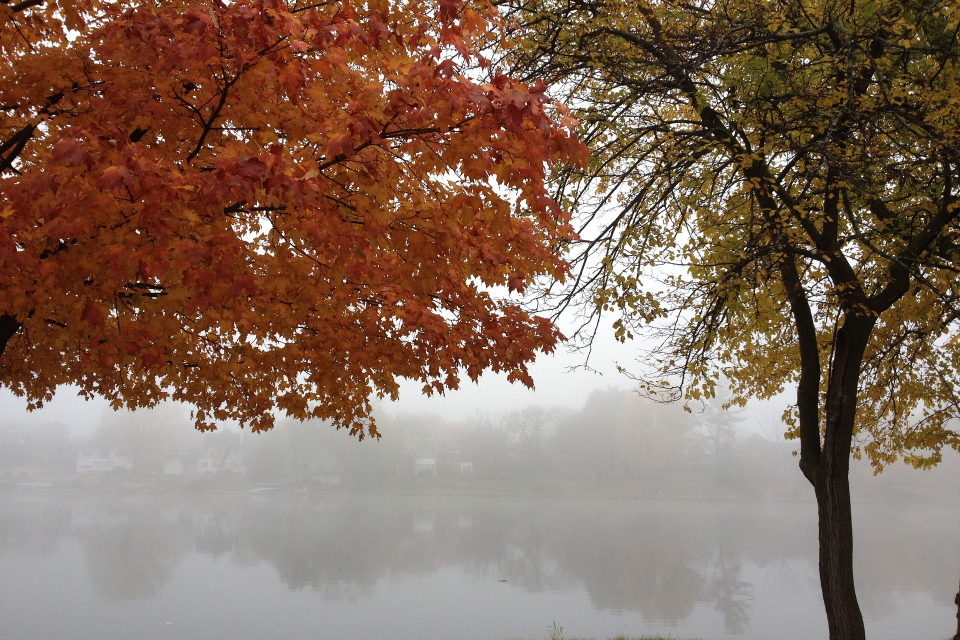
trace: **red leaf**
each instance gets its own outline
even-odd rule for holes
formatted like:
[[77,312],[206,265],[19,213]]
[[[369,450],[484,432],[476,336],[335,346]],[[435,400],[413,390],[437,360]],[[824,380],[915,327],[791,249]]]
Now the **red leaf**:
[[240,176],[255,180],[262,179],[268,169],[268,165],[256,157],[237,163],[237,172]]
[[86,161],[90,155],[88,151],[79,140],[73,138],[69,138],[60,141],[54,145],[53,152],[53,160],[56,162],[61,162],[71,166],[76,166]]
[[102,321],[102,313],[98,305],[90,301],[87,301],[81,313],[81,320],[92,325],[99,325]]
[[104,170],[97,184],[98,188],[102,190],[114,190],[120,188],[124,183],[129,184],[133,182],[133,177],[125,167],[111,166]]
[[449,78],[454,75],[457,69],[457,66],[452,59],[446,59],[438,64],[434,71],[434,75],[440,78]]

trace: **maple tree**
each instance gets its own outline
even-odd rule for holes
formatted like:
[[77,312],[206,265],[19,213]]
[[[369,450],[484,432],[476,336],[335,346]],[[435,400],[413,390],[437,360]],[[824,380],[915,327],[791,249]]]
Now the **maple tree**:
[[586,170],[563,173],[558,190],[580,210],[583,240],[571,262],[574,274],[559,303],[578,308],[587,327],[602,313],[613,314],[620,339],[643,335],[654,343],[640,376],[649,392],[693,399],[713,395],[718,378],[729,379],[736,405],[750,397],[769,398],[796,384],[797,402],[785,416],[791,437],[799,438],[799,467],[815,489],[820,519],[820,576],[831,639],[862,640],[865,630],[854,587],[849,470],[851,456],[867,455],[878,470],[901,457],[921,468],[937,463],[944,447],[960,448],[960,436],[950,422],[960,414],[960,283],[960,205],[957,200],[960,165],[960,12],[953,3],[891,0],[725,0],[721,1],[517,0],[504,8],[526,31],[516,35],[521,47],[511,54],[515,70],[545,78],[584,123],[583,137],[595,154]]
[[464,372],[473,381],[487,368],[531,386],[527,365],[538,351],[550,351],[561,336],[553,325],[493,291],[522,291],[537,277],[563,278],[566,267],[557,250],[571,232],[566,215],[548,195],[543,182],[552,164],[581,161],[584,151],[566,111],[546,98],[543,83],[520,83],[502,74],[477,52],[498,33],[497,13],[486,3],[455,0],[203,1],[4,0],[0,6],[0,383],[38,407],[65,383],[107,398],[116,406],[147,407],[168,396],[195,405],[198,428],[213,428],[215,420],[235,419],[258,430],[271,427],[275,410],[297,418],[328,418],[360,435],[377,433],[369,416],[371,394],[396,397],[399,377],[421,381],[427,393],[456,388]]

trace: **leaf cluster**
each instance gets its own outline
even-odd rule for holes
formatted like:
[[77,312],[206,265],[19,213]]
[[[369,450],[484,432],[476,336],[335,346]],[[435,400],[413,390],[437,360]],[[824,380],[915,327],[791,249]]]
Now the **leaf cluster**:
[[398,377],[419,380],[427,393],[456,388],[464,372],[473,381],[487,368],[531,386],[527,365],[537,351],[551,350],[561,336],[551,323],[490,292],[496,287],[522,292],[536,277],[564,278],[567,266],[556,250],[571,233],[567,217],[544,187],[549,166],[583,157],[571,120],[545,96],[543,84],[524,84],[500,73],[476,49],[499,30],[497,13],[484,3],[455,0],[330,0],[150,1],[49,0],[0,5],[0,334],[0,383],[39,406],[59,385],[71,384],[129,407],[150,406],[167,397],[194,404],[198,428],[232,418],[257,430],[271,427],[275,413],[332,420],[355,433],[377,435],[369,414],[371,395],[397,397]]

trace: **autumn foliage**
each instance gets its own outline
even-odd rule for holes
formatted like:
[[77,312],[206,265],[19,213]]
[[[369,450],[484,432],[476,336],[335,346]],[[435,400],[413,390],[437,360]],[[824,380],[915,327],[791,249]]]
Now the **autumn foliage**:
[[399,377],[416,379],[430,392],[456,388],[463,370],[473,380],[485,369],[508,372],[510,379],[531,385],[526,365],[538,351],[550,351],[560,336],[553,325],[490,291],[522,291],[537,277],[563,278],[566,267],[557,250],[571,233],[565,217],[543,187],[552,164],[581,160],[582,148],[564,111],[545,97],[543,84],[523,84],[499,74],[478,53],[499,28],[489,6],[455,0],[284,2],[42,0],[0,4],[0,170],[0,383],[39,405],[64,383],[135,408],[168,396],[197,405],[197,426],[233,418],[256,429],[271,427],[275,409],[298,418],[328,418],[361,434],[377,432],[368,419],[370,394],[396,395]]

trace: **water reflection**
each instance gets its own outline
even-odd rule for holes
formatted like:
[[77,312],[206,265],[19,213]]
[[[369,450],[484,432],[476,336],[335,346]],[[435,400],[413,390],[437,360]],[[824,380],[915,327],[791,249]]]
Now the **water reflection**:
[[706,584],[705,598],[716,603],[715,608],[723,614],[724,626],[728,633],[742,634],[749,619],[748,613],[753,595],[753,585],[740,579],[741,564],[736,550],[724,549],[724,542],[719,542],[717,556],[711,565]]
[[119,502],[100,502],[79,506],[73,512],[71,532],[83,545],[89,579],[95,590],[110,601],[154,597],[170,579],[172,571],[191,550],[188,528],[180,526],[179,513],[172,509],[161,510],[138,500],[126,500]]
[[[452,569],[481,583],[503,584],[531,595],[585,593],[594,609],[614,615],[638,612],[646,622],[679,626],[705,608],[716,612],[717,636],[751,634],[752,616],[762,607],[787,606],[800,590],[816,602],[816,525],[813,505],[676,503],[611,500],[365,496],[199,495],[186,500],[173,496],[9,495],[0,498],[0,558],[51,555],[65,542],[80,545],[89,586],[97,596],[111,602],[155,599],[184,579],[177,571],[200,557],[242,568],[269,566],[290,593],[316,593],[325,602],[358,603],[384,588],[402,588],[406,581]],[[959,567],[956,510],[942,507],[865,505],[857,508],[857,564],[859,593],[867,616],[890,615],[903,593],[924,594],[949,613]],[[795,566],[808,568],[798,580]]]

